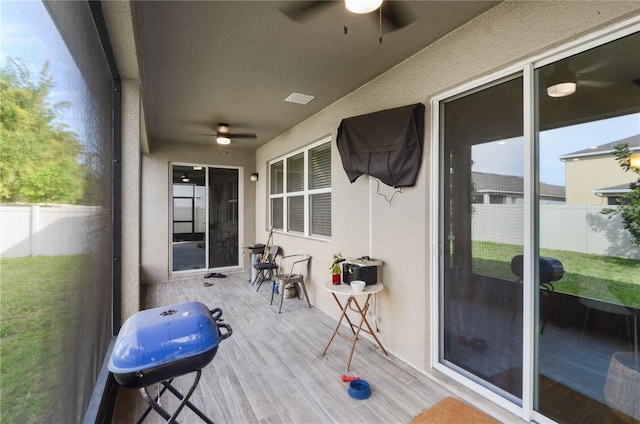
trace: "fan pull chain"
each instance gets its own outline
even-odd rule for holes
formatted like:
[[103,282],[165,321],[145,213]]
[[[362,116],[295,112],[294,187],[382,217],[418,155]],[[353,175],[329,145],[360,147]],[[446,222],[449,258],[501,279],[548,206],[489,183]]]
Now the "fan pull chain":
[[346,22],[348,19],[348,15],[346,7],[345,7],[343,11],[344,13],[344,17],[345,23],[343,29],[344,27],[344,34],[347,34],[348,32],[348,28],[346,24]]
[[379,7],[379,42],[381,45],[382,41],[382,3]]

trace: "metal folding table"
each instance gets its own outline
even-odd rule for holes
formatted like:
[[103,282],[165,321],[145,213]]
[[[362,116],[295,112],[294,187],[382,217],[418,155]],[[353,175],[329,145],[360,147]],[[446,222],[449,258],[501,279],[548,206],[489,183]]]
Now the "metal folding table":
[[[324,284],[325,289],[330,292],[341,310],[341,315],[337,325],[331,337],[322,354],[324,356],[335,337],[337,335],[352,343],[351,349],[347,364],[347,371],[349,370],[352,358],[360,333],[363,332],[370,334],[374,339],[385,355],[389,355],[376,335],[366,317],[367,311],[369,310],[371,297],[382,290],[384,287],[382,283],[378,283],[366,286],[362,292],[354,292],[350,285],[346,284],[334,285],[331,281]],[[343,320],[345,319],[351,331],[351,335],[340,331]],[[366,296],[362,306],[357,299],[358,296]],[[348,296],[344,304],[340,300],[338,296]],[[349,311],[354,312],[355,316],[351,318],[348,313]]]

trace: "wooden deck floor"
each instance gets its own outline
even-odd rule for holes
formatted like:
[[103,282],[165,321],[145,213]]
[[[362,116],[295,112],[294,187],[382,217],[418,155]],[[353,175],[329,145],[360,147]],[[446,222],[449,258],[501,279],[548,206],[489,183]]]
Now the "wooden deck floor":
[[[265,284],[258,293],[248,284],[248,272],[228,273],[225,279],[203,279],[201,274],[157,285],[145,286],[143,297],[145,308],[197,300],[211,308],[221,307],[225,321],[233,327],[233,336],[221,342],[217,355],[203,371],[201,381],[190,401],[216,423],[409,423],[414,416],[448,396],[457,397],[504,422],[516,423],[520,420],[436,372],[424,374],[415,370],[391,354],[385,356],[376,344],[365,338],[358,342],[351,366],[351,373],[367,380],[372,387],[372,396],[366,400],[354,400],[348,394],[348,383],[342,382],[350,347],[344,339],[336,338],[325,356],[321,354],[337,323],[335,319],[314,307],[310,309],[304,300],[286,299],[282,314],[278,314],[277,305],[269,305],[270,289]],[[121,389],[114,419],[115,423],[134,423],[147,407],[137,390]],[[178,418],[181,423],[198,423],[202,421],[186,407]],[[179,401],[173,396],[166,394],[162,398],[163,406],[172,412]],[[191,376],[175,379],[175,383],[183,393],[189,388]],[[153,410],[143,422],[152,424],[166,422]],[[213,285],[204,286],[205,280]]]

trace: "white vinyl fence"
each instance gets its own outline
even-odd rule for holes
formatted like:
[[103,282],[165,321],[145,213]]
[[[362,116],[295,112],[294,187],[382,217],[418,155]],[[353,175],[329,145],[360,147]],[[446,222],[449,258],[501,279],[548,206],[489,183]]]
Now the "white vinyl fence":
[[29,206],[0,206],[0,244],[2,257],[50,256],[59,255],[73,255],[87,253],[87,240],[91,240],[91,233],[106,230],[100,227],[100,222],[104,222],[104,217],[100,216],[103,211],[102,207],[82,206],[43,206],[31,205]]
[[[600,213],[604,206],[584,205],[541,205],[539,218],[540,238],[540,247],[544,248],[635,259],[640,259],[640,248],[631,245],[631,236],[623,227],[620,217],[610,219]],[[522,245],[524,241],[524,211],[522,205],[484,204],[473,204],[472,239],[476,241],[484,241],[508,244]]]
[[[2,257],[16,257],[54,255],[69,255],[86,253],[84,234],[88,231],[102,231],[98,224],[105,221],[100,217],[103,208],[86,206],[0,206],[0,244]],[[557,205],[540,205],[540,244],[542,248],[571,251],[627,258],[640,259],[640,249],[630,244],[630,234],[622,227],[621,220],[617,217],[611,220],[600,213],[603,207],[586,205],[577,206]],[[473,240],[522,245],[524,238],[524,224],[523,209],[520,205],[473,204],[472,235]]]

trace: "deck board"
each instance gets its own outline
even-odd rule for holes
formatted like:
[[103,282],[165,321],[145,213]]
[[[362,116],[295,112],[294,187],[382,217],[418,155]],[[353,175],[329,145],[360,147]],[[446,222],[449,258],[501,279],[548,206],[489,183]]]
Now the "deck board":
[[[509,417],[509,422],[517,422],[517,419],[453,382],[447,388],[429,376],[416,370],[391,354],[386,356],[376,344],[367,338],[361,338],[354,354],[350,374],[366,379],[372,386],[372,396],[366,400],[354,400],[348,394],[348,383],[342,382],[351,345],[341,338],[336,338],[325,356],[320,355],[336,325],[336,319],[314,307],[309,308],[304,299],[285,299],[282,314],[278,313],[277,301],[270,305],[270,287],[266,284],[257,292],[248,281],[248,272],[228,273],[225,279],[204,279],[200,275],[144,287],[142,292],[143,306],[147,308],[199,300],[210,308],[221,307],[224,321],[233,327],[233,336],[222,341],[214,360],[203,369],[201,381],[191,401],[216,423],[407,423],[422,411],[448,396],[467,397],[466,401],[490,413]],[[114,423],[134,423],[147,406],[137,390],[121,389]],[[182,423],[198,423],[202,421],[186,407],[177,419]],[[173,395],[166,395],[161,399],[168,410],[173,411],[179,402]],[[185,376],[175,379],[180,391],[186,391],[190,384],[190,377]],[[148,424],[163,423],[163,419],[153,410],[143,423]],[[204,286],[205,281],[213,284],[208,287]]]

